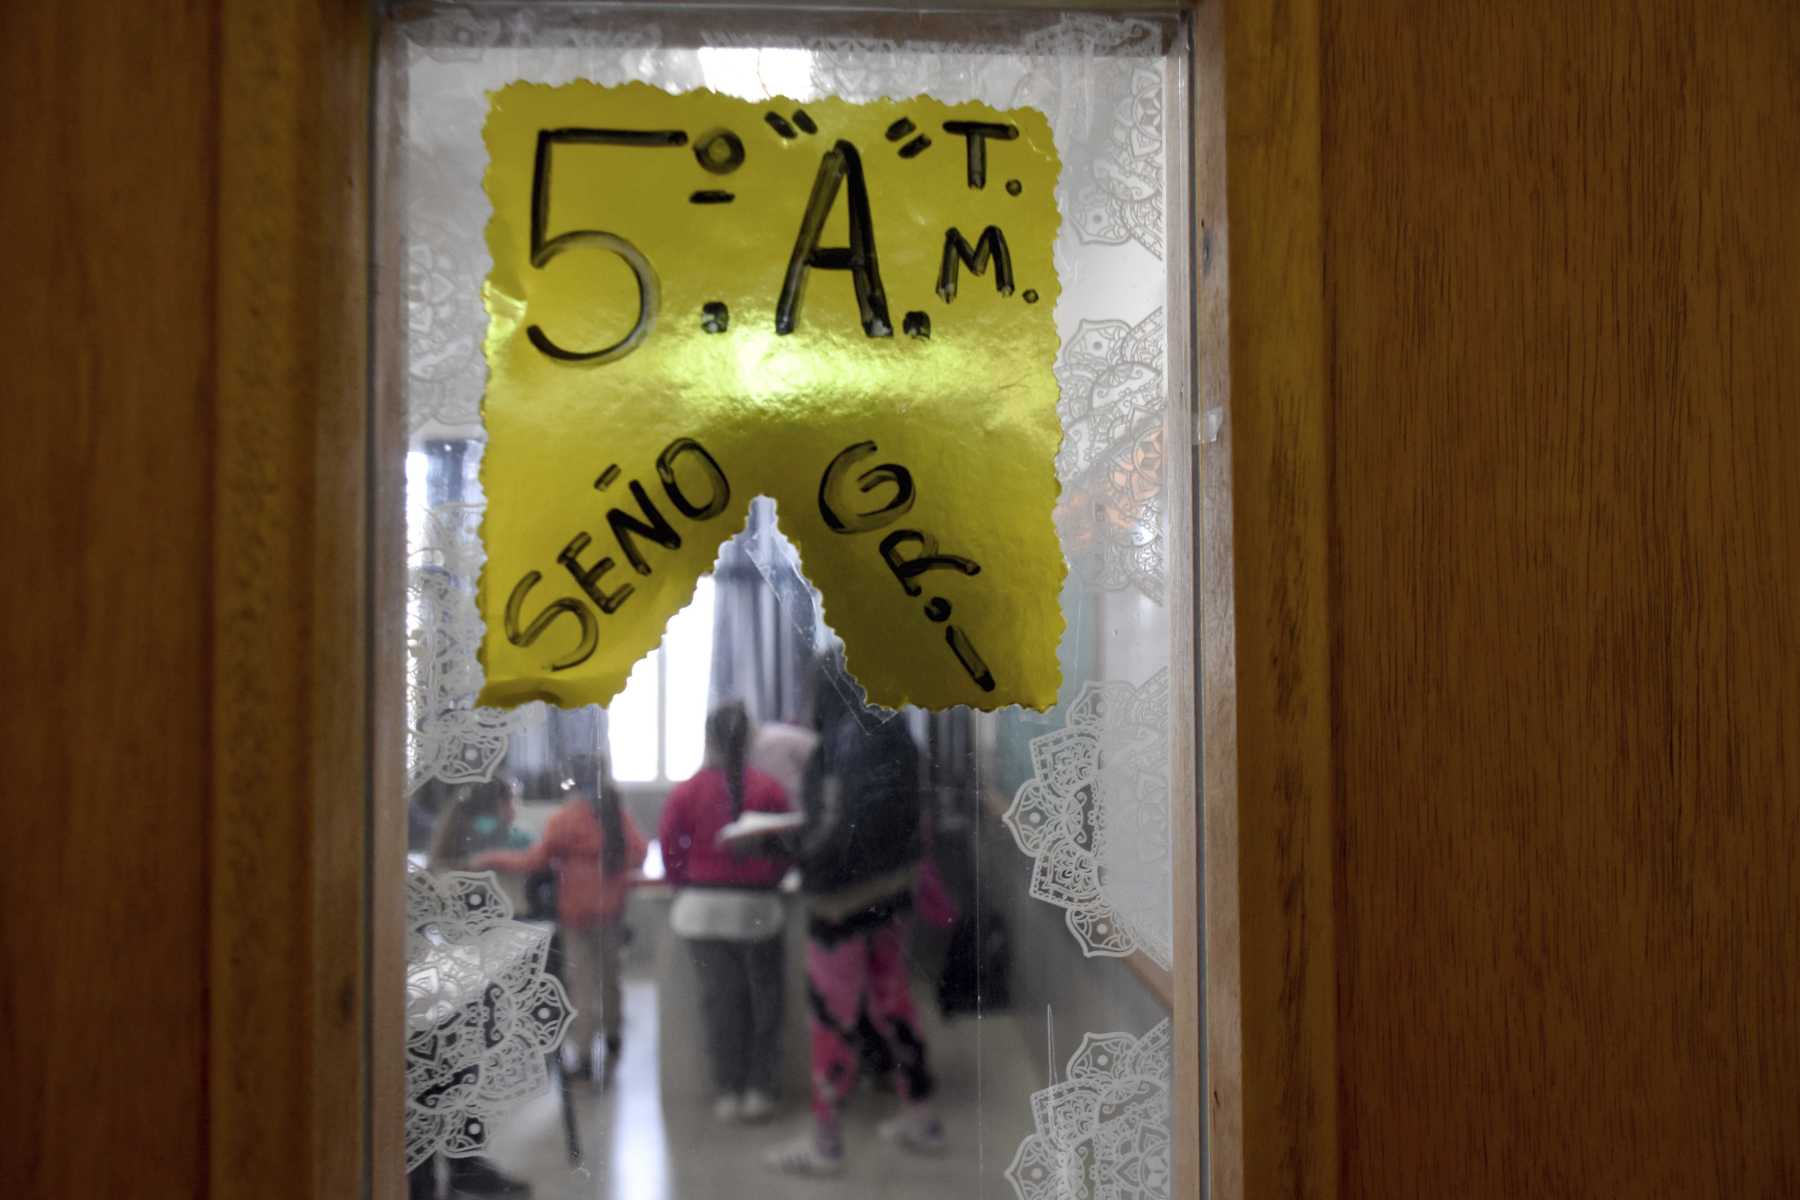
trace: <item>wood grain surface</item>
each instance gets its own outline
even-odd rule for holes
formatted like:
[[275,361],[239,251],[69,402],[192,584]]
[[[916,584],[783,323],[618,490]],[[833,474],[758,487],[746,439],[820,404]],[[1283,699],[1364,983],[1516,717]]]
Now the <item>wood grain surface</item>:
[[[1198,682],[1196,723],[1200,754],[1198,846],[1180,846],[1175,875],[1176,983],[1182,1013],[1201,1012],[1200,1068],[1178,1055],[1173,1128],[1179,1158],[1182,1143],[1191,1140],[1194,1171],[1177,1175],[1204,1178],[1206,1191],[1191,1187],[1187,1193],[1234,1199],[1243,1195],[1243,1113],[1238,872],[1235,577],[1233,569],[1231,439],[1226,436],[1231,404],[1230,345],[1230,217],[1227,175],[1225,4],[1207,0],[1194,6],[1192,21],[1192,109],[1191,194],[1198,245],[1192,248],[1195,293],[1192,356],[1197,421],[1194,472],[1196,508],[1191,602]],[[1186,933],[1190,922],[1201,925],[1198,940]]]
[[[1310,31],[1299,7],[1231,6],[1228,23],[1238,716],[1244,1195],[1356,1197],[1786,1197],[1800,1194],[1800,572],[1800,388],[1800,8],[1786,2],[1421,4],[1330,5]],[[1329,707],[1331,865],[1317,868],[1312,745],[1265,716],[1281,695],[1310,715]],[[1284,197],[1271,167],[1319,146],[1323,237],[1310,249],[1304,198]],[[1335,1071],[1337,1149],[1309,1134],[1319,1067]],[[1311,257],[1323,274],[1323,338],[1305,289],[1264,302]],[[1319,868],[1332,875],[1334,941],[1311,940]],[[1316,411],[1267,386],[1256,356],[1284,362],[1295,391],[1324,399]],[[1316,1038],[1310,997],[1335,985],[1335,1039]],[[1285,1029],[1295,1032],[1284,1059],[1259,1056]],[[1328,631],[1330,661],[1321,671],[1309,631]],[[1313,345],[1325,346],[1328,376],[1309,374]],[[1304,1100],[1261,1109],[1258,1091]],[[1329,573],[1314,552],[1322,512]],[[1328,622],[1302,603],[1328,596]],[[1316,118],[1302,100],[1316,71]],[[1258,845],[1255,825],[1287,833]]]
[[143,71],[148,61],[207,62],[217,45],[206,6],[67,5],[0,5],[0,120],[7,163],[0,189],[0,227],[8,231],[4,296],[6,363],[0,403],[7,427],[0,490],[6,560],[0,667],[8,691],[3,744],[7,866],[0,873],[0,1112],[0,1173],[10,1194],[29,1197],[194,1196],[204,1191],[206,1110],[208,822],[210,751],[212,487],[213,199],[209,175],[219,133],[207,71]]
[[353,0],[294,6],[226,2],[220,5],[217,296],[214,350],[215,524],[213,570],[213,761],[210,1153],[214,1194],[327,1198],[359,1194],[368,1170],[366,899],[371,746],[368,544],[369,417],[367,365],[369,15]]
[[1800,7],[1787,2],[1416,5],[1391,1],[1329,7],[1323,31],[1326,256],[1332,348],[1333,666],[1341,884],[1339,1034],[1344,1196],[1800,1196],[1800,469]]
[[1324,298],[1318,6],[1309,0],[1283,4],[1225,4],[1222,17],[1225,205],[1222,218],[1214,184],[1200,180],[1202,311],[1228,305],[1228,359],[1221,365],[1218,346],[1202,347],[1202,403],[1224,391],[1222,441],[1202,451],[1202,562],[1214,578],[1201,580],[1204,726],[1210,1176],[1216,1198],[1334,1196],[1338,1168],[1335,965],[1335,848],[1331,692],[1329,340]]
[[7,467],[0,475],[8,563],[0,664],[12,690],[3,732],[9,864],[0,875],[0,1059],[4,1059],[0,1172],[7,1194],[54,1200],[100,1197],[341,1197],[360,1193],[365,1163],[363,904],[366,744],[365,419],[367,14],[360,5],[268,6],[225,1],[151,5],[0,5],[0,78],[7,159],[0,223],[7,231]]

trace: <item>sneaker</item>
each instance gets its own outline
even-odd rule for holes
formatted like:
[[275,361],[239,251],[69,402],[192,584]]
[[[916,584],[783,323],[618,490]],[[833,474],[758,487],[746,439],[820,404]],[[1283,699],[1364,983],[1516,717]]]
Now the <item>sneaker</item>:
[[719,1095],[713,1106],[713,1114],[715,1119],[721,1122],[726,1123],[737,1121],[741,1114],[741,1104],[738,1096],[730,1093]]
[[765,1164],[771,1168],[795,1175],[815,1177],[829,1177],[841,1174],[844,1167],[844,1157],[841,1150],[834,1154],[829,1154],[820,1149],[813,1135],[807,1134],[770,1148],[764,1155]]
[[893,1144],[910,1153],[927,1156],[941,1155],[947,1150],[947,1143],[941,1123],[934,1114],[904,1111],[879,1123],[878,1132],[883,1141]]
[[752,1089],[743,1094],[737,1114],[739,1120],[750,1123],[760,1122],[768,1119],[774,1114],[776,1106],[772,1096],[759,1090]]

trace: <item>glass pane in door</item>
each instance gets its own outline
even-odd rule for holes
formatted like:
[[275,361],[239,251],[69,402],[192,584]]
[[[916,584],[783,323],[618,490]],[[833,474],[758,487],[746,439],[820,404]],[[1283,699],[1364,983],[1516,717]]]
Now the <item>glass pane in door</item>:
[[[1170,1197],[1174,968],[1197,944],[1176,934],[1173,841],[1195,806],[1189,303],[1186,30],[1178,16],[589,5],[417,5],[395,8],[384,25],[381,286],[396,335],[377,346],[406,411],[406,787],[387,814],[407,823],[406,885],[408,1023],[383,1034],[406,1042],[407,1177],[414,1196],[515,1194],[632,1200],[768,1197]],[[1062,429],[1056,526],[1067,561],[1059,702],[1048,711],[887,710],[867,705],[773,503],[760,498],[695,595],[608,709],[479,708],[483,360],[488,92],[512,82],[580,80],[797,100],[927,96],[1044,111],[1060,154],[1056,373]],[[804,801],[829,762],[862,764],[832,777],[847,840],[840,879],[784,850],[820,827]],[[727,844],[696,815],[722,795],[737,820],[803,810],[800,827]],[[879,773],[905,783],[863,812],[859,779]]]

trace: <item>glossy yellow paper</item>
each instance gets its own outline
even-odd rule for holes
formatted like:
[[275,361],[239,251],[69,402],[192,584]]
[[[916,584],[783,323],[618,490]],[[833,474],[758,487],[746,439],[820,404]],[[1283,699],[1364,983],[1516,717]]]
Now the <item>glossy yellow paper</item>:
[[484,542],[485,705],[608,703],[714,563],[721,543],[743,527],[751,498],[768,494],[872,702],[890,704],[1047,707],[1056,700],[1064,561],[1052,523],[1058,441],[1054,261],[1058,159],[1042,113],[931,100],[748,102],[705,91],[671,94],[649,86],[511,85],[494,93],[487,123],[489,243]]

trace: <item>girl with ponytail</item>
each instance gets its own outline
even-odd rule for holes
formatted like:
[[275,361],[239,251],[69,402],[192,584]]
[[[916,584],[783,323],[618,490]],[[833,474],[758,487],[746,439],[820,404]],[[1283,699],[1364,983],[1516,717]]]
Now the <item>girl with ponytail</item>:
[[671,791],[661,817],[659,836],[668,881],[678,890],[671,912],[671,929],[684,940],[697,973],[707,1051],[717,1095],[713,1112],[722,1121],[758,1121],[772,1115],[780,1054],[783,996],[783,906],[777,888],[789,864],[769,845],[720,837],[750,814],[791,813],[789,799],[777,781],[748,765],[751,721],[743,703],[734,701],[717,707],[706,719],[706,755],[701,770]]
[[623,918],[631,876],[644,863],[648,844],[622,805],[606,754],[586,752],[568,758],[567,799],[546,824],[542,839],[526,851],[485,853],[475,860],[475,868],[531,873],[552,865],[557,877],[558,923],[563,937],[566,984],[576,1011],[567,1043],[575,1047],[574,1077],[592,1076],[593,1043],[597,1027],[604,1035],[605,1056],[600,1077],[602,1087],[609,1083],[621,1049],[620,953],[623,943]]

